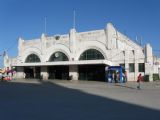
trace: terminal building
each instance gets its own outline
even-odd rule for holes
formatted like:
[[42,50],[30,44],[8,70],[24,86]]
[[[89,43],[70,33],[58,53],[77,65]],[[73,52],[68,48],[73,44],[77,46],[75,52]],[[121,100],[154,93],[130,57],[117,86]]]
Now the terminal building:
[[77,32],[76,29],[71,29],[68,34],[60,35],[49,36],[42,34],[40,38],[36,39],[28,40],[24,40],[23,38],[19,38],[18,49],[18,56],[15,58],[8,58],[6,55],[4,58],[5,67],[16,67],[17,72],[16,75],[17,78],[38,78],[41,76],[45,79],[59,79],[59,80],[63,79],[82,80],[88,80],[105,81],[105,71],[108,66],[123,66],[127,72],[128,81],[135,81],[139,73],[143,75],[147,75],[152,76],[153,72],[158,72],[158,67],[155,67],[154,62],[154,57],[151,45],[147,44],[143,47],[138,44],[127,37],[120,32],[109,22],[104,29],[84,32]]

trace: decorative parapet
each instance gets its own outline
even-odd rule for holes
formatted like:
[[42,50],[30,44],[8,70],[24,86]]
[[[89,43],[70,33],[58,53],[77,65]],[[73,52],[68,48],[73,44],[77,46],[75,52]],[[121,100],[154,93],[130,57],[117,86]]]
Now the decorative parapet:
[[40,43],[40,39],[34,39],[32,40],[28,40],[24,41],[24,47],[23,45],[24,48],[33,47],[40,47],[41,41]]
[[125,45],[128,45],[135,49],[142,49],[140,50],[144,49],[139,45],[133,41],[123,34],[121,32],[117,31],[117,34],[118,40],[122,41],[122,42],[127,44]]
[[10,58],[10,62],[11,66],[16,66],[21,63],[22,63],[22,60],[17,58],[18,57],[14,58]]
[[59,35],[59,37],[57,40],[56,37],[57,36],[47,37],[46,46],[47,49],[56,44],[60,44],[58,43],[63,44],[64,44],[64,45],[69,47],[69,35]]
[[77,39],[79,42],[84,41],[90,41],[90,40],[94,41],[95,40],[96,41],[101,40],[99,41],[105,40],[105,34],[104,30],[94,30],[96,31],[83,32],[77,33]]

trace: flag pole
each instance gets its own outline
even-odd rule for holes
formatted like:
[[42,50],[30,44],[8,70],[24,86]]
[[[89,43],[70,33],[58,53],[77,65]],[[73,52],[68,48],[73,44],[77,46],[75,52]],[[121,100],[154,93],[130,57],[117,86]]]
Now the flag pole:
[[76,22],[75,13],[75,9],[73,12],[73,26],[74,30],[76,26]]

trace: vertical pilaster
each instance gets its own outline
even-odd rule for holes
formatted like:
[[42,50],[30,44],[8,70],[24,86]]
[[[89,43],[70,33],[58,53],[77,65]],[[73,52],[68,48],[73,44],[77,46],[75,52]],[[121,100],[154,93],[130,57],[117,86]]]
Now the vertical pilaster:
[[21,38],[19,38],[18,43],[18,56],[21,56],[23,54],[24,50],[24,40]]
[[73,76],[70,78],[73,80],[78,80],[78,66],[76,65],[72,65],[70,66],[69,67],[69,76]]
[[134,59],[135,69],[134,80],[136,81],[137,80],[138,72],[138,51],[136,50],[134,50]]
[[70,31],[69,38],[70,36],[69,40],[70,38],[69,42],[69,46],[72,53],[75,53],[76,49],[76,30],[75,29],[71,29]]
[[16,78],[21,79],[25,78],[24,67],[17,67]]
[[147,44],[145,47],[145,52],[146,62],[150,64],[151,65],[153,65],[153,55],[152,46],[151,48],[150,44]]
[[[124,51],[124,60],[125,66],[125,70],[127,73],[128,76],[129,74],[129,51]],[[129,76],[126,77],[131,78]],[[130,80],[129,78],[128,81]]]
[[41,37],[41,53],[42,55],[46,54],[46,42],[47,36],[44,34],[42,34]]
[[117,49],[117,32],[113,25],[110,23],[108,23],[106,27],[106,31],[105,29],[106,33],[106,47],[109,49]]
[[69,46],[71,53],[71,58],[73,61],[76,51],[76,43],[77,45],[76,36],[76,30],[75,29],[71,29],[70,31],[69,38]]
[[43,79],[44,80],[48,80],[48,77],[47,66],[42,66],[41,69],[41,75]]
[[151,48],[150,44],[147,44],[145,47],[145,61],[146,59],[145,68],[145,75],[149,75],[149,81],[153,81],[153,55],[152,46]]

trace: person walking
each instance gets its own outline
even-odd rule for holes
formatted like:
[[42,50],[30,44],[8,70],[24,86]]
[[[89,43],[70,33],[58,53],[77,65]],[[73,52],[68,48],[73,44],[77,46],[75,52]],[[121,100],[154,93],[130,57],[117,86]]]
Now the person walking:
[[137,80],[138,86],[137,84],[137,89],[141,89],[140,86],[140,82],[142,81],[142,77],[141,72],[138,76]]

